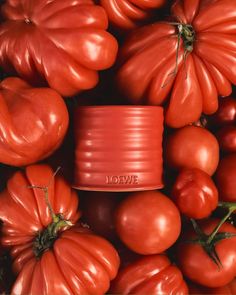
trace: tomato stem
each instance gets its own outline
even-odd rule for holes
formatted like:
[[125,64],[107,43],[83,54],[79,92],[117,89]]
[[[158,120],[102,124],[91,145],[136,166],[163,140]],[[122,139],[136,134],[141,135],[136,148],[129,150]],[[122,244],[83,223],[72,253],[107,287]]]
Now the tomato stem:
[[[234,203],[223,203],[225,204],[221,206],[224,207],[230,208],[229,209],[229,210],[227,214],[226,214],[215,228],[207,240],[207,244],[210,244],[213,240],[218,232],[220,228],[231,215],[236,209],[236,204]],[[233,204],[235,205],[232,205]]]
[[73,224],[68,220],[64,219],[62,214],[55,214],[55,213],[50,203],[49,198],[49,188],[52,182],[52,181],[58,172],[60,168],[59,166],[56,171],[53,174],[47,186],[43,186],[33,185],[28,187],[34,189],[39,189],[43,191],[45,196],[45,200],[46,204],[49,209],[52,220],[52,222],[42,231],[38,233],[33,244],[33,251],[35,254],[36,258],[38,258],[48,249],[52,247],[54,243],[58,236],[59,231],[63,228],[67,227],[71,227]]
[[[176,62],[174,71],[167,75],[169,76],[174,75],[174,76],[177,74],[178,70],[178,63],[180,46],[180,42],[181,38],[183,40],[184,50],[184,57],[183,55],[184,61],[184,67],[186,74],[186,80],[187,78],[186,61],[188,54],[190,54],[193,50],[193,45],[195,41],[195,32],[192,26],[193,25],[182,23],[184,22],[168,22],[168,24],[175,26],[178,28],[177,41],[176,60]],[[169,79],[168,81],[164,83],[161,87],[163,88],[169,83]]]

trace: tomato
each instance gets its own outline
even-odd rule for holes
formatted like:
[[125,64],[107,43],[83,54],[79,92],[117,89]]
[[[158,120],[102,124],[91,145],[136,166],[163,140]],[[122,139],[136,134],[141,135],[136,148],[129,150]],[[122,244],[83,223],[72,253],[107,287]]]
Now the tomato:
[[197,285],[192,284],[188,284],[189,290],[189,294],[192,295],[200,294],[205,295],[211,295],[209,294],[216,295],[235,295],[236,293],[236,279],[233,279],[230,283],[224,286],[216,288],[209,288]]
[[222,158],[217,169],[215,177],[216,181],[216,184],[219,192],[219,196],[220,200],[225,201],[232,202],[236,202],[236,153],[233,153]]
[[167,139],[165,151],[165,157],[168,165],[172,168],[179,170],[183,168],[197,168],[204,171],[210,175],[214,173],[217,167],[219,160],[219,147],[216,137],[207,130],[203,128],[194,126],[187,126],[177,130],[171,135]]
[[151,17],[151,9],[158,8],[165,4],[166,0],[146,0],[148,1],[142,0],[131,1],[117,0],[101,0],[100,3],[106,11],[108,15],[109,20],[113,26],[113,27],[124,30],[130,30],[135,28],[139,26],[145,20]]
[[62,97],[53,90],[48,88],[34,88],[19,78],[7,78],[0,83],[0,107],[1,111],[0,116],[0,162],[6,164],[14,166],[21,166],[33,163],[45,158],[54,152],[59,146],[63,140],[68,127],[69,118],[67,109]]
[[138,29],[130,35],[120,49],[118,61],[119,68],[117,73],[116,82],[121,92],[134,104],[148,104],[157,105],[164,104],[170,95],[166,110],[166,124],[177,129],[198,120],[202,112],[206,114],[213,114],[218,109],[218,95],[225,96],[230,95],[232,91],[232,84],[236,84],[236,65],[235,61],[236,55],[235,29],[236,21],[235,13],[236,9],[236,2],[231,0],[220,1],[176,0],[172,6],[172,21],[157,22]]
[[25,172],[16,172],[8,182],[7,187],[0,195],[0,217],[3,222],[3,236],[1,240],[3,245],[10,247],[12,256],[14,261],[13,266],[14,270],[18,275],[10,294],[104,294],[108,289],[111,281],[116,275],[119,265],[119,256],[111,244],[104,239],[95,235],[88,229],[75,224],[81,215],[77,208],[79,200],[76,191],[72,190],[68,184],[62,177],[54,175],[52,169],[45,165],[33,165],[26,168]]
[[164,255],[151,255],[141,258],[120,270],[117,276],[113,282],[110,291],[111,294],[144,294],[157,295],[161,294],[180,295],[188,294],[188,289],[180,270],[176,266],[172,265],[169,259]]
[[236,123],[236,99],[232,97],[226,97],[228,98],[223,98],[221,99],[219,104],[219,108],[216,113],[212,116],[210,118],[210,123],[215,127],[221,127],[227,125],[232,125]]
[[116,211],[115,218],[115,224],[118,235],[127,247],[140,254],[155,254],[163,252],[173,244],[177,239],[180,233],[181,225],[180,215],[178,210],[174,203],[169,198],[157,191],[147,191],[143,192],[131,193],[126,199],[121,202]]
[[198,219],[204,218],[209,216],[216,208],[218,203],[218,192],[216,187],[213,181],[209,175],[203,171],[195,168],[193,169],[184,169],[180,171],[174,184],[172,190],[171,196],[175,202],[181,213],[182,213],[191,218]]
[[[202,246],[198,243],[189,241],[191,239],[196,239],[196,234],[191,230],[185,233],[185,237],[189,242],[182,242],[178,244],[177,251],[178,261],[178,265],[185,276],[194,282],[211,288],[220,287],[225,285],[232,281],[236,275],[236,236],[222,240],[219,240],[215,245],[215,250],[221,262],[221,265],[217,265],[209,256],[205,251]],[[201,225],[202,232],[206,234],[210,234],[219,222],[219,220],[213,219],[207,220]],[[236,228],[232,225],[228,223],[224,223],[220,228],[219,233],[227,232],[231,233],[236,234]]]
[[216,135],[220,146],[220,149],[224,152],[230,153],[231,152],[236,152],[236,126],[230,125],[229,126],[225,126],[220,129],[217,133]]
[[63,1],[53,0],[49,1],[41,0],[21,0],[14,2],[7,0],[2,6],[2,17],[4,20],[1,25],[0,32],[0,66],[6,71],[10,73],[16,73],[34,85],[42,85],[47,84],[64,96],[71,96],[83,90],[92,88],[98,83],[98,71],[108,68],[114,63],[118,48],[117,40],[105,30],[108,28],[108,19],[105,11],[101,6],[97,5],[91,0],[69,0]]
[[110,240],[114,240],[117,238],[115,230],[114,220],[113,218],[115,210],[123,194],[119,193],[95,192],[84,192],[80,195],[82,215],[83,219],[91,228],[94,232]]

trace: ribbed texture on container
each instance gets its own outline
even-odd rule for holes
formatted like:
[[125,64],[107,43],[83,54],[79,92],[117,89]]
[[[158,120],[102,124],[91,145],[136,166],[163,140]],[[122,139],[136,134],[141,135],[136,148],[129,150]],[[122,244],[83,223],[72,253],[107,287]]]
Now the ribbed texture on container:
[[163,124],[163,108],[154,106],[99,106],[93,107],[90,106],[86,107],[79,107],[75,113],[75,141],[76,145],[75,154],[75,170],[74,187],[86,190],[109,191],[131,191],[155,189],[163,187],[162,180],[162,146]]

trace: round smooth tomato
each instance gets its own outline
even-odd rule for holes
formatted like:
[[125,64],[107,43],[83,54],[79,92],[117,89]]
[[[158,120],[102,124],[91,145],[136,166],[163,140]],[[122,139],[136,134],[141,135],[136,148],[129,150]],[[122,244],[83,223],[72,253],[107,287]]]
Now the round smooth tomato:
[[173,132],[167,139],[165,151],[165,157],[168,165],[172,168],[179,170],[183,168],[197,168],[202,170],[211,175],[215,172],[219,161],[219,145],[214,135],[207,130],[201,127],[193,126],[186,126]]
[[[236,275],[236,236],[221,240],[215,243],[215,250],[221,263],[220,265],[215,263],[211,257],[205,251],[200,243],[190,240],[195,240],[197,237],[196,233],[192,229],[187,232],[185,232],[184,241],[179,243],[177,247],[177,255],[178,265],[185,276],[189,279],[201,285],[214,288],[223,286],[231,282]],[[204,234],[210,235],[218,224],[220,220],[214,219],[209,220],[205,220],[200,227]],[[223,233],[226,232],[236,234],[236,228],[232,225],[228,223],[224,223],[220,228],[219,233]]]
[[145,192],[139,192],[133,193],[120,203],[115,214],[115,224],[118,235],[128,248],[140,254],[154,254],[161,253],[174,244],[180,234],[181,224],[180,215],[179,211],[173,202],[168,197],[157,191],[147,191]]
[[181,213],[191,218],[198,219],[204,218],[210,215],[217,206],[218,202],[218,192],[216,187],[213,181],[209,175],[205,172],[201,170],[195,168],[193,169],[184,169],[179,173],[175,182],[173,186],[171,196],[175,202]]
[[216,134],[220,147],[220,149],[224,152],[228,153],[232,152],[236,152],[236,126],[232,125],[228,125],[230,126],[225,126],[220,129]]
[[181,272],[176,266],[172,265],[169,259],[164,255],[148,255],[148,256],[140,258],[136,261],[132,263],[120,270],[116,278],[112,283],[110,291],[111,294],[140,294],[140,295],[144,294],[155,295],[164,294],[181,295],[188,294],[188,288],[184,280]]
[[231,97],[228,97],[220,99],[219,103],[219,107],[217,111],[214,115],[210,117],[210,123],[212,126],[213,127],[221,127],[227,125],[231,125],[235,123],[236,123],[236,98]]
[[219,192],[219,196],[220,200],[228,202],[236,202],[236,153],[234,153],[224,157],[221,159],[215,175],[216,185],[218,189]]

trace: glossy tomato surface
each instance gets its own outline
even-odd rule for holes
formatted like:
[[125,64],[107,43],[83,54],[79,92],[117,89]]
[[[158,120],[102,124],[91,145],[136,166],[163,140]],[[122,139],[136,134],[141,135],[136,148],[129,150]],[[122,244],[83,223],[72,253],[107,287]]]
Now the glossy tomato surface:
[[157,22],[143,27],[132,33],[122,46],[119,53],[119,67],[116,78],[117,84],[123,94],[133,103],[158,105],[164,103],[170,97],[166,110],[166,122],[170,127],[178,128],[198,120],[202,112],[206,114],[213,114],[218,109],[218,95],[225,96],[230,95],[232,91],[231,83],[236,84],[236,66],[235,61],[236,55],[235,30],[236,20],[235,16],[236,2],[231,0],[218,1],[194,0],[175,0],[171,9],[172,17],[167,21]]
[[109,67],[114,63],[118,48],[117,40],[109,33],[106,30],[108,26],[108,19],[105,11],[101,6],[97,5],[91,0],[70,0],[62,1],[54,0],[50,1],[38,0],[27,0],[13,1],[9,0],[4,3],[1,8],[3,22],[0,29],[0,64],[8,73],[16,73],[30,82],[34,85],[41,85],[47,83],[50,87],[54,89],[64,96],[71,96],[83,90],[92,88],[98,83],[98,71],[103,70]]
[[150,255],[139,259],[120,270],[117,276],[113,282],[110,290],[111,294],[142,294],[157,295],[161,294],[180,295],[188,294],[188,289],[181,272],[176,266],[172,265],[169,259],[164,255]]
[[228,97],[220,99],[219,103],[219,107],[217,111],[214,115],[210,117],[210,123],[211,123],[213,127],[222,127],[228,125],[232,125],[236,123],[236,98],[232,97]]
[[154,254],[161,253],[174,244],[180,233],[181,225],[180,214],[176,206],[168,197],[157,191],[148,191],[146,192],[131,193],[118,207],[115,216],[115,224],[118,235],[128,248],[140,254]]
[[63,140],[68,127],[69,118],[67,109],[62,97],[53,90],[49,88],[35,88],[31,86],[24,81],[18,78],[5,78],[0,84],[0,162],[6,164],[14,166],[22,166],[36,162],[45,158],[54,152],[59,146]]
[[100,0],[100,4],[104,7],[108,15],[109,20],[115,29],[116,28],[122,30],[126,30],[128,31],[135,28],[139,26],[146,20],[152,16],[152,10],[159,8],[165,4],[167,0],[131,0],[133,1],[127,0]]
[[[179,244],[177,249],[178,261],[178,265],[185,276],[195,282],[204,286],[211,287],[220,287],[225,285],[229,283],[233,280],[236,275],[236,236],[230,238],[219,241],[216,243],[215,248],[217,254],[221,262],[221,265],[217,265],[209,255],[208,255],[200,244],[195,242],[191,242],[191,239],[196,239],[196,234],[191,230],[185,233],[184,239],[189,241],[187,242],[183,242]],[[201,226],[202,231],[206,234],[210,234],[219,222],[216,218],[211,220],[206,220]],[[219,233],[227,232],[231,233],[236,234],[236,228],[232,225],[228,223],[224,223],[220,228]]]
[[201,127],[191,126],[187,126],[174,131],[167,139],[165,153],[166,160],[169,167],[179,170],[183,168],[197,168],[202,170],[211,175],[215,172],[219,161],[219,145],[214,135],[207,130]]
[[[61,176],[55,176],[51,168],[45,165],[33,165],[26,168],[25,172],[16,172],[7,183],[7,188],[0,195],[0,218],[4,223],[2,231],[3,235],[1,239],[2,244],[10,248],[14,262],[13,267],[15,272],[18,276],[12,289],[12,294],[104,294],[108,289],[111,281],[116,275],[119,265],[119,256],[111,244],[104,239],[95,235],[85,227],[75,225],[80,215],[78,208],[79,199],[76,193]],[[50,231],[51,226],[55,224],[51,210],[63,221],[68,221],[60,226],[58,231]],[[48,197],[52,209],[47,205],[45,187],[47,187]],[[28,186],[38,186],[32,189]]]
[[173,186],[171,196],[175,202],[181,213],[182,213],[191,218],[198,219],[205,218],[211,215],[212,211],[216,209],[218,202],[218,191],[213,181],[209,175],[205,172],[199,169],[193,168],[195,169],[183,169],[178,175]]
[[216,183],[219,192],[219,196],[220,200],[225,201],[232,202],[236,202],[236,153],[232,153],[232,154],[226,156],[221,159],[215,175]]

